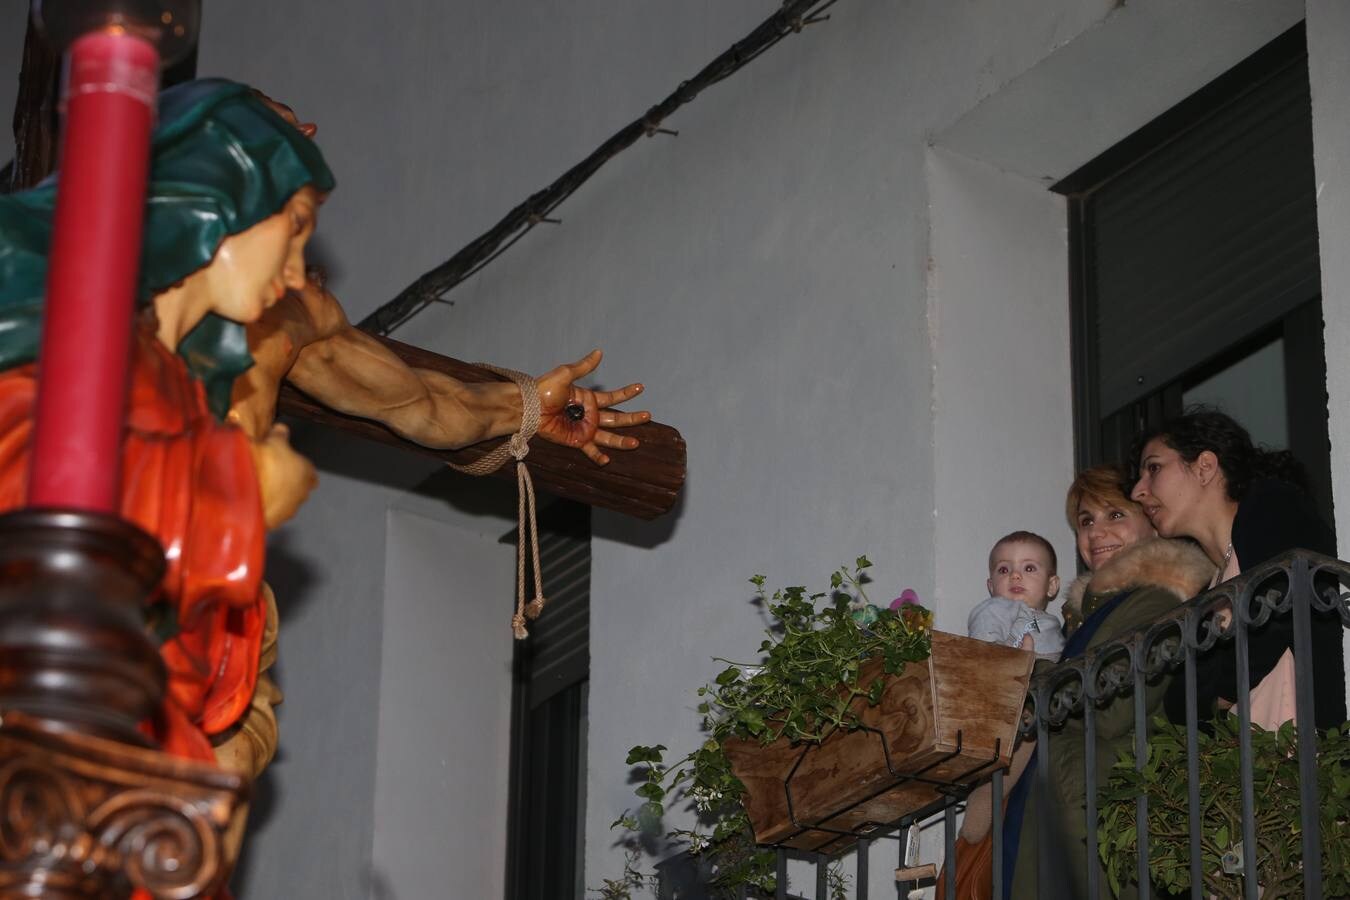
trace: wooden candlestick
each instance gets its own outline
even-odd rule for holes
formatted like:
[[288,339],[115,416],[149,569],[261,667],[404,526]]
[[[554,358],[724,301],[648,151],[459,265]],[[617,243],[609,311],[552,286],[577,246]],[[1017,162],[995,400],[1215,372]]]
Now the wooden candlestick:
[[144,605],[163,577],[164,561],[158,542],[134,526],[113,516],[77,511],[27,509],[0,516],[0,808],[6,809],[5,838],[0,844],[0,899],[120,897],[136,886],[156,897],[180,900],[208,896],[224,882],[230,866],[222,836],[247,793],[247,782],[212,766],[168,756],[153,749],[139,725],[159,712],[165,689],[165,668],[144,627]]

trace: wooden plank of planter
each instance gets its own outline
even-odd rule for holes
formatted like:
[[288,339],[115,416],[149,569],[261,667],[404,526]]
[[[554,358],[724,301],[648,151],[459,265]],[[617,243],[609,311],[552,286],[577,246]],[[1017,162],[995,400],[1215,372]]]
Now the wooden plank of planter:
[[[686,444],[677,429],[654,421],[622,430],[623,434],[635,437],[642,443],[633,451],[611,451],[608,466],[595,466],[580,451],[537,439],[531,440],[528,462],[536,488],[569,499],[651,520],[671,510],[684,483],[686,471]],[[501,441],[496,440],[453,451],[431,449],[404,439],[379,423],[334,412],[287,384],[281,391],[277,412],[463,466],[483,457]],[[442,372],[468,384],[507,380],[500,376],[455,359],[384,337],[376,337],[410,366]],[[504,466],[495,477],[515,481],[514,466]]]
[[[929,660],[908,664],[901,674],[889,677],[881,702],[873,708],[859,700],[856,709],[865,729],[835,733],[819,745],[793,744],[783,739],[764,747],[755,741],[731,740],[724,745],[733,770],[747,788],[745,805],[758,842],[832,854],[849,848],[859,835],[944,801],[938,782],[966,785],[1009,763],[1034,659],[1032,653],[935,631]],[[880,658],[864,663],[859,681],[866,684],[883,670]],[[921,774],[925,781],[905,780],[903,774]],[[887,768],[887,750],[895,774]]]

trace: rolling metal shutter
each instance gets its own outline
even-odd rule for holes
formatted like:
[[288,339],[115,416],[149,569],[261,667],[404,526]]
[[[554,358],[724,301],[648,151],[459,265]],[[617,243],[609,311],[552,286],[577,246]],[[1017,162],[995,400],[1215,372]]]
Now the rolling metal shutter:
[[1098,376],[1098,410],[1107,415],[1169,383],[1213,355],[1279,319],[1320,292],[1310,95],[1305,53],[1278,68],[1196,124],[1087,193],[1084,248]]
[[541,570],[547,603],[539,618],[528,624],[530,636],[523,648],[529,652],[528,706],[533,709],[562,691],[589,678],[589,600],[591,552],[589,535],[551,533],[541,529],[540,538]]

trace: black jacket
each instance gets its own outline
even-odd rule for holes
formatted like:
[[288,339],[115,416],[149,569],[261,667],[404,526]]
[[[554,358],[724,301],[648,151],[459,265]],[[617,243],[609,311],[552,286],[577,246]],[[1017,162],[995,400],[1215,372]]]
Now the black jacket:
[[[1256,480],[1239,505],[1232,529],[1233,549],[1244,571],[1297,547],[1328,555],[1335,555],[1335,539],[1332,530],[1318,516],[1310,500],[1295,487],[1277,480]],[[1346,720],[1342,626],[1338,615],[1313,613],[1314,718],[1319,728],[1332,728]],[[1197,712],[1200,722],[1213,716],[1217,698],[1235,700],[1237,690],[1236,641],[1220,642],[1211,652],[1197,656]],[[1249,632],[1249,687],[1254,687],[1276,666],[1286,649],[1293,650],[1293,618],[1291,613],[1272,618],[1264,627]],[[1176,677],[1169,688],[1164,708],[1170,721],[1185,723],[1185,679]]]

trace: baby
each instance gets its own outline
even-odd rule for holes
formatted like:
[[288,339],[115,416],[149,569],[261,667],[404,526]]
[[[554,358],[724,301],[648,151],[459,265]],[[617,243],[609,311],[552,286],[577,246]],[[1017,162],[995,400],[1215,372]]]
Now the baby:
[[1055,551],[1046,539],[1029,531],[1016,531],[1000,539],[991,550],[988,564],[989,576],[986,584],[990,596],[973,610],[968,620],[969,637],[1020,648],[1025,637],[1031,637],[1032,649],[1042,658],[1057,660],[1064,646],[1064,639],[1059,618],[1045,611],[1048,602],[1057,595],[1060,585]]

